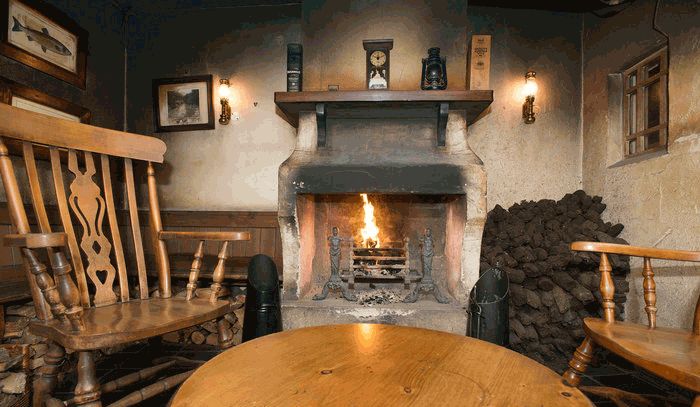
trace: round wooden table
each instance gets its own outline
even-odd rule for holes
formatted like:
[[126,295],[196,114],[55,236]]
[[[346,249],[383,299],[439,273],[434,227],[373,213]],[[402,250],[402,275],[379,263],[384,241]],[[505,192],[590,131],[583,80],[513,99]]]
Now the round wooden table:
[[196,370],[182,385],[172,400],[172,407],[195,406],[383,406],[516,406],[520,407],[559,406],[590,406],[594,405],[578,390],[564,385],[559,375],[534,361],[507,349],[480,340],[431,330],[376,324],[352,324],[315,327],[287,331],[252,340],[216,356]]

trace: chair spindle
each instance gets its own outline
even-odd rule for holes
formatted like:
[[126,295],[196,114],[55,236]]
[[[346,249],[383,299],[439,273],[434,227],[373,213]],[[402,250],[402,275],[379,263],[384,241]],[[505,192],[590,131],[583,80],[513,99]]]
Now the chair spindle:
[[[29,182],[32,202],[38,225],[42,233],[52,233],[52,229],[48,217],[44,203],[43,195],[40,184],[34,153],[34,147],[32,143],[25,141],[22,144],[23,150],[23,154],[27,176]],[[46,247],[51,268],[54,270],[54,279],[56,279],[56,275],[55,271],[56,265],[54,262],[56,250],[60,250],[60,248]],[[70,308],[62,296],[61,297],[63,304]],[[56,281],[57,284],[60,292],[60,283]]]
[[199,276],[202,263],[202,259],[204,254],[204,246],[205,242],[204,240],[200,240],[196,249],[189,276],[189,280],[187,285],[186,300],[191,300],[194,296],[197,287],[197,283]]
[[149,298],[149,293],[144,251],[139,219],[137,202],[135,188],[133,169],[133,164],[131,159],[125,157],[124,162],[124,172],[130,221],[136,261],[139,285],[140,299],[145,299]]
[[656,284],[654,280],[654,273],[651,264],[650,258],[645,257],[643,267],[643,278],[644,276],[643,285],[645,306],[645,310],[648,316],[648,324],[650,328],[656,328],[656,314],[657,310],[656,303]]
[[613,298],[615,289],[611,274],[612,268],[606,253],[600,253],[600,263],[599,270],[601,274],[600,286],[600,290],[602,297],[602,305],[605,321],[610,322],[614,322],[615,318],[615,306]]
[[159,284],[159,292],[161,298],[168,298],[172,295],[171,288],[169,264],[166,243],[158,237],[160,232],[163,230],[159,204],[157,194],[157,183],[155,177],[155,171],[152,163],[149,161],[147,169],[147,176],[150,216],[150,225],[152,238],[156,254],[156,260]]
[[44,298],[50,306],[51,311],[54,316],[64,322],[68,322],[66,314],[66,308],[63,304],[53,278],[49,274],[45,265],[41,262],[38,259],[32,250],[27,248],[23,248],[22,251],[29,265],[30,270],[34,277],[37,285],[43,294]]
[[213,282],[211,285],[211,295],[210,302],[216,302],[223,288],[222,283],[224,279],[225,269],[225,262],[227,258],[227,253],[228,241],[224,241],[218,255],[218,261],[212,276]]
[[109,156],[104,154],[100,154],[101,167],[103,180],[104,196],[112,240],[114,247],[114,255],[117,263],[117,267],[120,291],[120,298],[123,303],[129,300],[129,289],[126,265],[121,237],[117,220],[115,204],[114,203],[113,190],[111,178],[111,172],[109,160]]
[[80,294],[77,287],[70,276],[72,269],[64,254],[61,250],[55,250],[52,254],[53,260],[51,261],[54,277],[58,290],[61,301],[66,308],[65,313],[72,327],[76,331],[80,331],[85,329],[82,319],[83,309],[80,303]]

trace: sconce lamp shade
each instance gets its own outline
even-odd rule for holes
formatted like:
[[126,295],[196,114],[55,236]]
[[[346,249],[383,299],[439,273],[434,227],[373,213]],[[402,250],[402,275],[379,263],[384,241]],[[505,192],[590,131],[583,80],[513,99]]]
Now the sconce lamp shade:
[[526,73],[526,82],[524,92],[526,96],[530,96],[535,97],[537,92],[538,88],[536,78],[536,74],[533,70]]
[[219,120],[219,123],[225,125],[229,123],[231,118],[231,108],[229,102],[229,98],[231,93],[228,79],[220,79],[220,84],[218,89],[221,105],[222,106],[221,113]]
[[534,71],[528,71],[525,76],[526,82],[522,92],[525,94],[525,102],[523,105],[523,119],[526,124],[531,124],[535,122],[535,108],[534,104],[535,98],[538,88],[536,80],[536,75]]
[[222,99],[228,99],[230,95],[230,87],[229,80],[227,79],[221,79],[218,91],[219,91],[219,97]]

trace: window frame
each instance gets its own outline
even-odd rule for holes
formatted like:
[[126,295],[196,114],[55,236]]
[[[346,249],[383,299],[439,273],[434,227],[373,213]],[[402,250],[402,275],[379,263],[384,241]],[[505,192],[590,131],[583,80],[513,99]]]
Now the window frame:
[[[661,150],[666,150],[668,143],[668,48],[663,47],[623,71],[622,77],[623,83],[623,133],[622,138],[624,158],[636,157]],[[647,88],[658,81],[660,87],[659,102],[659,124],[647,129],[648,115],[648,99]],[[657,59],[659,60],[659,72],[649,78],[647,74],[648,65]],[[632,93],[635,95],[634,132],[631,132],[631,121],[630,102]],[[648,136],[658,132],[659,139],[658,144],[647,148]],[[635,151],[630,153],[630,141],[635,141]],[[636,75],[634,85],[630,85],[630,79],[631,75]]]

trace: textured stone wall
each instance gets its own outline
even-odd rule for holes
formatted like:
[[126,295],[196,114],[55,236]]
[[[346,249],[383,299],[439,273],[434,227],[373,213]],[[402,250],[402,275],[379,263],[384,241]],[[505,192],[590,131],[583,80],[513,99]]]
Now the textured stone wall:
[[[657,25],[670,36],[669,55],[669,153],[635,163],[617,164],[623,157],[620,119],[615,110],[614,80],[607,78],[665,44],[665,38],[651,28],[655,2],[651,0],[639,0],[621,13],[606,20],[590,15],[585,16],[583,44],[584,63],[583,70],[583,187],[589,193],[604,196],[609,209],[605,212],[606,220],[624,223],[626,227],[621,236],[634,245],[652,245],[663,238],[658,246],[681,249],[700,250],[700,190],[697,186],[700,178],[700,72],[696,67],[700,56],[700,28],[697,23],[700,18],[700,3],[679,0],[661,1]],[[692,323],[692,314],[699,290],[697,279],[699,268],[690,264],[658,262],[657,284],[659,325],[689,327]],[[641,264],[633,261],[628,310],[628,319],[644,322]]]

